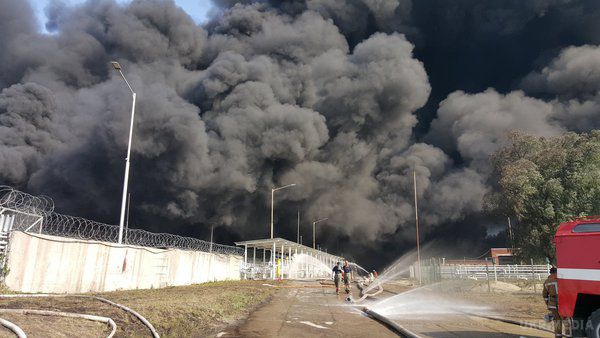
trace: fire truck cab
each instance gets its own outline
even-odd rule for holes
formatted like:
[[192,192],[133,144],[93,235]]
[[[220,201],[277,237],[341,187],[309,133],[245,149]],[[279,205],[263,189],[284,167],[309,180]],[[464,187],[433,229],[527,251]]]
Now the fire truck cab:
[[557,273],[558,279],[558,309],[561,317],[572,319],[572,328],[573,336],[583,336],[600,338],[600,216],[591,217],[578,219],[560,224],[554,239],[556,250]]

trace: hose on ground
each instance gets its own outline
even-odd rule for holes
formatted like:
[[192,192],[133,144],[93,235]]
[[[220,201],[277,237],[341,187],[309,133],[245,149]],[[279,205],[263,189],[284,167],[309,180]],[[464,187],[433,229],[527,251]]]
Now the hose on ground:
[[54,297],[59,298],[74,297],[81,298],[94,299],[108,304],[119,308],[131,314],[137,318],[149,329],[151,333],[154,338],[160,338],[160,336],[152,324],[145,318],[137,312],[123,305],[116,303],[104,298],[96,296],[76,295],[63,295],[41,294],[1,294],[0,298],[25,298],[48,297]]
[[117,327],[115,323],[111,318],[93,315],[76,313],[44,310],[24,309],[0,309],[0,313],[14,313],[24,315],[34,315],[51,316],[55,316],[84,319],[103,323],[107,324],[111,327],[111,331],[107,338],[112,338],[116,331]]
[[132,314],[148,327],[151,332],[153,337],[156,338],[160,338],[160,336],[152,324],[145,318],[141,315],[135,311],[123,305],[116,303],[104,298],[95,296],[92,296],[92,298],[108,304],[112,305],[128,312]]
[[419,335],[392,321],[386,317],[380,314],[375,311],[368,308],[364,308],[363,311],[370,316],[376,320],[386,325],[391,328],[397,333],[403,336],[410,338],[422,338]]
[[361,283],[357,283],[357,287],[360,291],[361,296],[362,297],[357,300],[353,302],[356,303],[364,301],[366,298],[373,297],[383,292],[384,291],[382,286],[381,283],[378,283],[378,290],[375,292],[371,294],[364,293],[364,289]]
[[27,336],[23,330],[20,327],[13,323],[9,321],[2,318],[0,318],[0,324],[10,330],[15,334],[17,338],[27,338]]

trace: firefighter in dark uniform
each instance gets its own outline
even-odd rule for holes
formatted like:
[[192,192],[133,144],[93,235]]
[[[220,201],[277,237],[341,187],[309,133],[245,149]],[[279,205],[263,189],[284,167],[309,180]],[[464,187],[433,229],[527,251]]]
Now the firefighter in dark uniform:
[[557,270],[554,266],[550,270],[550,274],[544,283],[543,292],[543,296],[548,309],[553,317],[555,337],[562,337],[562,319],[559,314],[558,309],[558,289]]
[[338,263],[334,266],[332,270],[334,282],[336,290],[336,294],[339,294],[339,286],[343,273],[342,265],[341,262],[336,262]]
[[352,270],[347,260],[345,260],[342,269],[344,273],[343,274],[343,279],[346,293],[349,294],[350,292],[350,282],[352,279]]

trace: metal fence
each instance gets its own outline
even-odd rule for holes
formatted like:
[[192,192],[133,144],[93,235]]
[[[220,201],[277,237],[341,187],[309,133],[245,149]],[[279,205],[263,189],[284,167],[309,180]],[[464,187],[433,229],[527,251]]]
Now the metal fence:
[[549,274],[550,265],[499,265],[489,264],[487,265],[441,265],[440,268],[442,278],[459,278],[482,279],[486,279],[488,278],[496,280],[502,279],[507,280],[544,280]]
[[[21,231],[88,240],[92,240],[117,243],[118,241],[119,226],[106,224],[79,217],[60,214],[54,211],[54,202],[47,196],[35,196],[19,191],[7,186],[0,186],[0,214],[3,224],[0,225],[2,232]],[[175,248],[187,250],[210,252],[225,254],[243,255],[243,248],[212,243],[207,241],[165,233],[155,233],[139,229],[128,229],[124,234],[123,244],[160,248]]]

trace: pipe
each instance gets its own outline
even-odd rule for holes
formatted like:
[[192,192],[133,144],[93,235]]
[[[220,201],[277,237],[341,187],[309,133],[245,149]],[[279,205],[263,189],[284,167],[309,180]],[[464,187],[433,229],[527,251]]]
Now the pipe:
[[156,338],[160,338],[160,336],[156,330],[151,323],[146,320],[145,318],[135,311],[131,309],[120,304],[116,303],[104,298],[96,296],[74,295],[63,295],[41,294],[0,294],[0,298],[21,298],[52,297],[60,298],[73,297],[84,298],[97,300],[119,308],[131,314],[137,318],[150,330],[153,337]]
[[0,325],[1,325],[12,331],[18,338],[27,338],[27,336],[25,333],[20,327],[13,323],[9,321],[2,318],[0,318]]
[[99,316],[84,314],[65,312],[53,311],[45,310],[23,309],[0,309],[0,313],[14,313],[24,315],[32,315],[53,316],[57,316],[74,318],[78,318],[105,323],[111,327],[111,331],[107,338],[112,338],[116,331],[117,327],[115,323],[111,318]]
[[409,338],[422,338],[419,335],[394,322],[378,313],[372,310],[365,307],[363,311],[374,319],[384,324],[400,335]]

